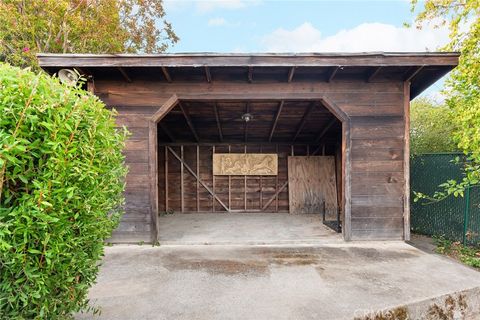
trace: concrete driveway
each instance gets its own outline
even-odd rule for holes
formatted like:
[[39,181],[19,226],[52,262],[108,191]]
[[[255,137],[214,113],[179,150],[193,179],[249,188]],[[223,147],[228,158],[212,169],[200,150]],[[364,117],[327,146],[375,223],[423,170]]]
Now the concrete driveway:
[[[101,308],[99,319],[277,319],[374,319],[366,317],[384,308],[382,316],[391,315],[396,317],[380,319],[417,319],[439,319],[446,315],[446,319],[479,319],[480,273],[440,256],[423,252],[403,242],[364,242],[309,246],[302,245],[282,246],[170,246],[152,247],[147,245],[117,246],[107,248],[98,283],[90,291],[91,304]],[[96,319],[90,314],[79,314],[76,319]]]

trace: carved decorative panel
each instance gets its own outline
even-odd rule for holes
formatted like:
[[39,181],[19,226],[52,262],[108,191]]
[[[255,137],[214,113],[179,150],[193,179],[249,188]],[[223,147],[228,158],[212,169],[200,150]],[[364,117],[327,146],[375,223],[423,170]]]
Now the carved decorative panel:
[[265,176],[277,175],[278,169],[278,158],[277,154],[243,154],[227,153],[225,154],[217,153],[213,155],[213,174],[216,175],[267,175]]

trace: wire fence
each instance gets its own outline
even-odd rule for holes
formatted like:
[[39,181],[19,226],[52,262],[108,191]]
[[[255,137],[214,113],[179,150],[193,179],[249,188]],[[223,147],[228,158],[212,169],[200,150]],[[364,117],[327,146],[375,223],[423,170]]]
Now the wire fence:
[[[450,196],[442,201],[431,203],[424,200],[417,202],[413,202],[414,197],[413,191],[419,192],[430,195],[439,190],[438,185],[452,179],[459,181],[463,178],[462,172],[462,167],[465,159],[463,154],[453,153],[445,153],[443,154],[427,154],[417,155],[411,158],[411,187],[412,193],[411,197],[412,201],[411,206],[411,227],[413,232],[433,236],[443,236],[448,239],[456,241],[460,241],[466,244],[480,244],[480,188],[473,187],[466,191],[464,197],[458,197]],[[460,163],[454,160],[458,157],[460,158]]]

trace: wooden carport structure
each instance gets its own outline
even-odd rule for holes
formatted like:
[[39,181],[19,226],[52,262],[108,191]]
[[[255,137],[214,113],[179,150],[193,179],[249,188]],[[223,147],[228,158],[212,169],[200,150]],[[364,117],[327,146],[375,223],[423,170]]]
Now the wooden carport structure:
[[[455,53],[367,53],[345,54],[201,54],[117,55],[39,54],[41,68],[52,74],[63,68],[76,69],[88,78],[87,88],[118,111],[117,124],[127,126],[132,134],[126,146],[126,163],[131,168],[127,178],[126,213],[112,240],[118,242],[157,241],[158,213],[170,210],[185,212],[217,211],[224,212],[266,210],[277,212],[291,210],[293,188],[288,185],[291,158],[321,156],[332,157],[334,165],[328,174],[335,180],[336,198],[341,215],[343,236],[346,240],[369,239],[409,240],[409,101],[457,65],[459,55]],[[275,176],[251,175],[230,175],[220,176],[213,174],[213,154],[277,154],[279,170]]]

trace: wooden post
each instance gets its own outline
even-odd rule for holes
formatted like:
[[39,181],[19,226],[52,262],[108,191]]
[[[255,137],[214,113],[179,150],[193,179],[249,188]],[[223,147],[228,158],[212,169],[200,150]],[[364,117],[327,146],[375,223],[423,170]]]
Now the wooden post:
[[149,161],[150,183],[150,195],[151,225],[151,240],[154,245],[158,240],[158,157],[157,150],[158,146],[157,131],[157,123],[151,120],[149,122]]
[[[244,210],[247,211],[247,177],[248,176],[244,175]],[[248,153],[247,152],[247,147],[248,146],[244,145],[244,154]]]
[[[212,188],[214,195],[215,193],[215,175],[213,173],[213,163],[212,166]],[[212,197],[212,212],[215,212],[215,199],[216,198]],[[213,160],[213,154],[215,154],[215,146],[212,146],[212,162]]]
[[404,146],[404,161],[403,165],[404,175],[404,195],[403,199],[404,213],[403,217],[404,219],[404,240],[409,242],[410,238],[410,82],[404,82]]
[[[277,175],[275,177],[276,180],[275,185],[275,190],[276,198],[275,196],[276,201],[275,208],[275,212],[278,212],[278,203],[278,193],[277,193],[279,185],[278,187],[279,182],[278,173],[277,171]],[[277,143],[275,147],[276,148],[277,158],[278,156],[278,151],[279,153],[278,145]],[[287,169],[288,171],[288,168]]]
[[[263,198],[262,194],[263,184],[263,179],[262,175],[260,175],[259,182],[259,194],[260,200],[259,198],[260,208],[263,208]],[[263,153],[263,149],[261,144],[260,147],[260,153]]]
[[[231,208],[231,175],[228,175],[228,207]],[[228,150],[230,154],[231,152],[231,145],[228,145]]]
[[165,182],[165,212],[167,212],[169,208],[169,188],[168,175],[169,175],[168,168],[168,150],[166,146],[165,147],[165,178],[164,176]]
[[[196,172],[198,177],[200,177],[200,173],[199,158],[199,145],[197,145],[196,148]],[[200,210],[200,206],[199,191],[199,182],[197,178],[196,187],[196,192],[197,208],[197,212],[201,211]]]
[[184,147],[183,145],[179,148],[181,148],[181,160],[182,158],[181,165],[181,183],[180,187],[181,191],[181,210],[182,214],[185,210],[184,205],[184,167],[183,163],[184,159]]

